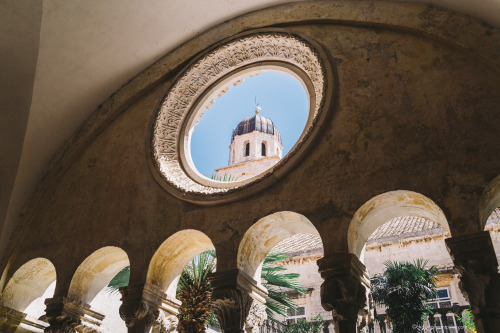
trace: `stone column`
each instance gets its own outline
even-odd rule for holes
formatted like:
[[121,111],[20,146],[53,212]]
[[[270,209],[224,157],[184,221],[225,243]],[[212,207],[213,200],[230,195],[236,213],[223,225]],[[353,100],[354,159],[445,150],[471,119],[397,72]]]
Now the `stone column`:
[[144,283],[120,288],[122,296],[122,304],[119,309],[120,316],[124,321],[130,332],[139,333],[149,332],[158,333],[168,333],[174,331],[177,327],[178,322],[177,317],[180,301],[172,299],[156,288]]
[[489,232],[483,231],[475,233],[457,236],[446,239],[446,245],[454,263],[456,272],[460,275],[460,280],[459,287],[470,305],[478,333],[500,332],[500,275],[498,272],[498,263]]
[[263,307],[253,302],[259,302],[264,305],[267,292],[263,287],[259,286],[255,280],[239,269],[229,271],[212,273],[209,277],[213,290],[212,299],[212,306],[221,326],[223,333],[245,333],[245,327],[250,310],[254,308],[254,319],[250,318],[249,327],[251,333],[254,327],[263,323],[262,314]]
[[321,286],[321,302],[324,309],[332,312],[333,317],[338,319],[339,333],[357,333],[357,327],[358,313],[366,307],[366,292],[369,288],[369,281],[365,267],[354,254],[348,253],[338,253],[318,260],[319,271],[322,277],[325,281]]
[[40,319],[49,323],[49,327],[45,328],[44,332],[49,333],[101,333],[100,327],[101,323],[104,318],[104,315],[90,309],[90,305],[78,300],[71,299],[64,297],[58,297],[56,298],[49,298],[45,300],[46,309],[45,314]]

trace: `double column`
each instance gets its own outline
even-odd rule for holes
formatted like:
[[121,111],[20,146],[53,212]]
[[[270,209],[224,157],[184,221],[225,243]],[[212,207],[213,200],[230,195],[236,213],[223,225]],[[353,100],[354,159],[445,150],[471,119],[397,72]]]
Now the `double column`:
[[349,253],[336,253],[318,260],[319,271],[323,279],[325,280],[321,286],[321,302],[324,309],[332,312],[333,317],[337,322],[340,333],[357,333],[358,313],[367,307],[367,292],[369,289],[369,280],[365,267],[359,260],[356,255]]
[[179,301],[171,298],[153,286],[145,283],[119,288],[122,295],[122,304],[119,309],[120,317],[124,320],[129,332],[139,333],[150,332],[154,333],[157,332],[166,333],[174,331],[177,327],[178,321],[177,316],[180,305]]
[[449,252],[453,260],[456,272],[460,275],[460,281],[459,286],[462,292],[469,303],[475,319],[476,329],[480,333],[500,332],[500,275],[498,271],[498,263],[490,235],[488,231],[479,232],[457,236],[446,239],[446,244]]
[[62,332],[67,333],[97,333],[101,332],[100,327],[101,323],[104,318],[104,315],[90,309],[90,305],[78,300],[65,297],[56,297],[54,298],[47,298],[45,301],[46,308],[45,315],[40,318],[42,320],[49,323],[49,327],[45,328],[44,332],[49,333],[58,333]]
[[265,306],[265,299],[267,295],[267,291],[248,275],[239,269],[229,270],[230,271],[212,273],[209,277],[213,290],[212,299],[212,305],[214,312],[217,317],[223,333],[258,333],[260,327],[266,319]]

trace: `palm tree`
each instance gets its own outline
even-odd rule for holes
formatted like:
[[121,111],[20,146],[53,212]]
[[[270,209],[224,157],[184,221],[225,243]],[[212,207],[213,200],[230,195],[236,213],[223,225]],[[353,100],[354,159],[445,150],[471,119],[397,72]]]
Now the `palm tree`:
[[[207,278],[209,273],[215,271],[215,251],[207,251],[194,258],[188,265],[181,275],[178,286],[177,294],[178,299],[183,303],[179,311],[179,332],[204,332],[205,323],[208,322],[211,326],[218,327],[218,322],[210,306],[211,296],[211,288]],[[275,314],[287,315],[287,309],[296,309],[296,306],[284,292],[290,290],[300,293],[304,293],[305,289],[298,284],[297,279],[300,274],[292,273],[284,273],[285,268],[276,264],[289,256],[285,253],[273,253],[268,255],[264,261],[261,277],[263,285],[268,289],[269,294],[266,300],[266,311],[268,318],[272,319]]]
[[178,332],[185,332],[200,333],[205,332],[205,324],[210,318],[210,322],[215,323],[215,318],[211,306],[211,297],[212,289],[208,279],[208,275],[215,270],[215,251],[211,250],[202,253],[193,259],[186,267],[183,271],[179,280],[177,291],[177,297],[181,302],[178,317],[179,321],[178,328]]
[[268,296],[266,299],[266,311],[268,318],[272,319],[276,313],[287,317],[287,309],[296,309],[296,305],[290,300],[285,291],[290,290],[303,294],[307,291],[297,282],[299,274],[295,273],[285,273],[286,269],[282,266],[275,264],[288,258],[288,253],[270,253],[264,260],[261,277],[263,286],[268,290]]
[[[211,307],[211,287],[207,276],[215,270],[215,251],[210,250],[201,253],[190,262],[182,272],[177,289],[177,297],[182,303],[178,314],[179,321],[178,328],[179,332],[193,332],[200,333],[204,332],[207,321],[211,326],[218,326],[217,320]],[[287,295],[286,291],[293,291],[299,293],[305,293],[305,289],[296,281],[300,274],[292,273],[286,273],[286,268],[275,264],[289,257],[287,253],[271,253],[265,258],[261,276],[263,285],[269,293],[266,299],[266,311],[268,318],[273,319],[277,313],[287,317],[287,310],[298,308]],[[107,287],[112,291],[127,285],[131,267],[127,267],[115,276]]]
[[383,274],[376,274],[371,280],[371,291],[373,296],[373,300],[378,304],[385,305],[387,314],[391,319],[395,333],[421,332],[423,326],[422,321],[424,313],[428,311],[428,307],[425,303],[425,301],[436,297],[437,292],[436,285],[438,270],[434,265],[426,269],[427,260],[417,259],[414,263],[406,262],[384,262],[385,270]]

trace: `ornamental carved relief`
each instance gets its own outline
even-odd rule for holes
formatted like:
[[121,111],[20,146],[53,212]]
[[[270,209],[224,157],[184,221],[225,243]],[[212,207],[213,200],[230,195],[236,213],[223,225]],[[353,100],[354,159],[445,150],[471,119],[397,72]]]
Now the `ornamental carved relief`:
[[313,121],[316,117],[323,101],[324,93],[325,76],[323,66],[315,51],[303,40],[289,34],[281,33],[256,33],[232,41],[220,46],[202,57],[188,68],[186,72],[178,78],[166,96],[157,115],[153,130],[152,147],[154,160],[164,179],[180,191],[207,194],[225,193],[231,189],[203,185],[193,180],[186,174],[181,165],[178,148],[184,138],[179,137],[182,125],[185,118],[194,107],[198,99],[202,95],[220,79],[230,74],[241,67],[259,63],[266,61],[279,62],[295,67],[305,73],[313,87],[315,98],[315,104],[313,108]]

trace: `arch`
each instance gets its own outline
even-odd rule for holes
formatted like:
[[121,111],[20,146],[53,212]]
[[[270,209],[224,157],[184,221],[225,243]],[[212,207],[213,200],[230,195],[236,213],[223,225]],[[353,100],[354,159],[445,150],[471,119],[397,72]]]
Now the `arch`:
[[261,146],[261,156],[267,156],[267,141],[263,140],[265,141],[262,141]]
[[238,268],[246,273],[260,283],[260,277],[262,265],[264,260],[273,247],[283,240],[288,238],[298,233],[315,235],[320,237],[319,233],[313,224],[304,215],[289,211],[283,211],[274,213],[259,220],[247,230],[240,243],[238,251],[237,264]]
[[124,268],[130,264],[129,259],[125,251],[117,247],[111,246],[106,246],[95,251],[82,262],[75,272],[71,281],[68,294],[69,298],[83,301],[85,303],[90,304],[95,297],[102,289],[106,287],[114,276]]
[[244,157],[248,157],[250,154],[250,143],[247,141],[245,141],[244,146]]
[[215,249],[213,244],[209,237],[200,231],[192,229],[187,229],[176,232],[163,242],[153,256],[149,265],[146,281],[149,284],[157,288],[171,297],[175,299],[177,281],[186,265],[197,255],[202,252]]
[[490,182],[485,188],[481,197],[479,205],[479,219],[481,230],[484,230],[489,217],[497,207],[500,207],[500,174]]
[[423,195],[416,192],[401,190],[397,190],[378,195],[368,201],[357,210],[349,226],[348,233],[348,248],[350,252],[360,257],[363,248],[370,235],[379,227],[385,223],[395,218],[403,216],[413,216],[425,218],[441,225],[446,231],[450,232],[449,226],[446,217],[440,208],[430,199]]
[[43,295],[47,289],[56,279],[56,271],[55,267],[50,260],[43,258],[35,258],[22,265],[13,275],[7,284],[0,298],[0,304],[6,307],[22,312],[35,300]]

